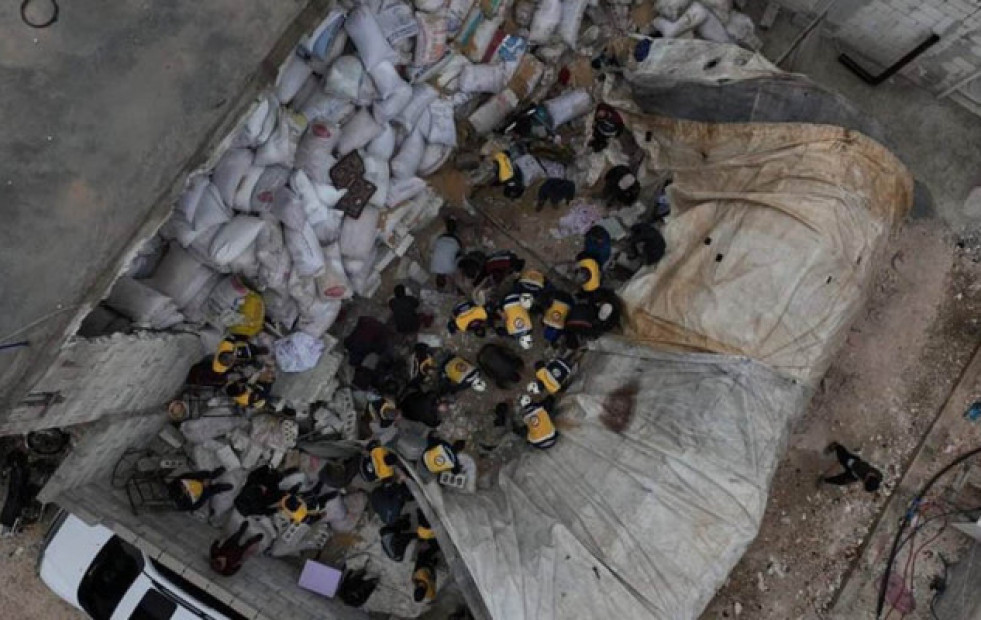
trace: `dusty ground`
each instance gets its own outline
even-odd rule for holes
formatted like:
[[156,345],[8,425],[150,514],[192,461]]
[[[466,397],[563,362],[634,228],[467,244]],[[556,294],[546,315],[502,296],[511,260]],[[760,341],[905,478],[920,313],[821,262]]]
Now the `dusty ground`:
[[35,575],[35,564],[43,532],[40,528],[34,527],[13,538],[0,538],[0,581],[3,585],[0,589],[0,609],[5,610],[2,615],[7,618],[47,620],[74,620],[88,617],[71,607],[51,592]]
[[[786,455],[776,474],[760,534],[702,618],[821,618],[887,497],[975,349],[979,331],[977,312],[981,305],[981,288],[976,283],[981,271],[971,255],[958,249],[936,220],[909,223],[889,247],[864,316],[854,326],[846,344],[829,371],[803,419],[795,426]],[[822,456],[822,449],[833,439],[859,451],[886,472],[887,482],[879,493],[870,496],[858,488],[817,488],[816,478],[835,467],[833,458]]]

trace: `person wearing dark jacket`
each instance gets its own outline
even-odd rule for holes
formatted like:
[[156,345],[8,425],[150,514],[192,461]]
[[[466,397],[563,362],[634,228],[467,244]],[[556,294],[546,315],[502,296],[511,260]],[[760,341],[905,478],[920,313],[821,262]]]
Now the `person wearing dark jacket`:
[[640,258],[644,265],[654,265],[663,258],[666,248],[666,244],[661,232],[651,223],[638,223],[631,227],[628,239],[627,257],[631,259]]
[[223,541],[217,540],[212,543],[210,550],[210,566],[217,573],[224,576],[230,576],[236,574],[240,569],[244,562],[246,555],[254,545],[261,541],[263,534],[257,534],[243,541],[242,539],[248,527],[248,521],[243,520],[237,531]]
[[396,331],[400,334],[413,334],[419,331],[420,325],[420,317],[418,312],[419,304],[419,300],[415,297],[407,294],[405,286],[401,284],[395,286],[392,298],[389,300],[388,305],[392,312]]
[[392,346],[392,335],[388,328],[378,320],[370,316],[360,316],[351,334],[344,339],[344,345],[348,352],[349,363],[353,366],[359,366],[369,354],[374,353],[382,357],[389,352]]
[[499,250],[488,255],[485,261],[482,272],[475,284],[479,285],[489,279],[496,285],[500,285],[506,278],[513,274],[518,273],[524,269],[525,261],[509,250]]
[[555,177],[551,177],[546,179],[539,189],[538,193],[536,209],[538,211],[542,210],[547,201],[553,208],[557,208],[563,202],[567,205],[572,201],[575,196],[576,187],[574,182],[566,179]]
[[522,358],[506,347],[499,344],[486,344],[480,351],[477,358],[478,364],[482,372],[493,380],[499,389],[509,389],[521,381],[521,374],[524,364]]
[[286,492],[280,490],[279,485],[285,475],[296,470],[292,470],[282,473],[267,466],[261,466],[250,472],[243,486],[234,500],[234,506],[238,512],[244,516],[262,516],[274,514],[277,510],[277,504]]
[[826,449],[826,453],[833,452],[845,471],[837,475],[828,477],[822,477],[821,482],[838,486],[845,486],[861,481],[866,491],[871,493],[877,491],[883,479],[881,471],[871,465],[836,442],[832,442]]
[[624,165],[619,165],[610,169],[605,176],[604,191],[604,197],[608,200],[620,206],[628,206],[634,203],[638,199],[640,192],[640,185],[636,177],[629,167]]
[[446,408],[438,394],[434,391],[427,391],[417,387],[410,387],[400,400],[398,405],[401,415],[405,419],[422,423],[431,428],[436,428],[440,423],[440,412]]
[[217,483],[213,481],[224,473],[226,468],[220,467],[214,470],[204,470],[185,473],[170,480],[167,485],[170,496],[178,510],[190,512],[198,510],[210,499],[218,494],[234,489],[233,485],[229,483]]
[[436,578],[437,556],[439,548],[435,540],[420,541],[412,575],[413,591],[413,597],[416,602],[431,601],[436,598]]

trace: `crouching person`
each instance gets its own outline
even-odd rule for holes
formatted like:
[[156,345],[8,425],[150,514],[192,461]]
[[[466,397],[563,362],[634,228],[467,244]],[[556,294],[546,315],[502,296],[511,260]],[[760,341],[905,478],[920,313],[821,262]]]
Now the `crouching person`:
[[520,400],[522,411],[523,424],[519,426],[517,430],[524,433],[527,442],[537,448],[544,449],[552,447],[556,442],[559,434],[552,420],[550,410],[554,407],[555,399],[550,396],[540,403],[534,403],[528,395],[523,395]]

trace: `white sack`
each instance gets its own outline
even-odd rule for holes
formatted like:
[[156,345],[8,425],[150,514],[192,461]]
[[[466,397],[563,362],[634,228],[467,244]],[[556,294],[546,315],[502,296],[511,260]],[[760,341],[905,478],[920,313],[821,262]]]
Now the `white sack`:
[[583,16],[588,0],[563,0],[562,7],[562,14],[558,29],[559,34],[563,41],[571,48],[575,49],[577,42]]
[[415,6],[421,11],[430,13],[439,11],[445,7],[446,0],[415,0]]
[[401,179],[395,179],[391,180],[385,206],[392,207],[408,200],[414,197],[426,189],[427,185],[423,179],[415,176]]
[[439,95],[438,91],[428,84],[423,83],[412,86],[412,97],[408,104],[397,114],[393,120],[398,123],[407,130],[411,130],[419,117]]
[[418,170],[418,174],[423,177],[429,176],[437,171],[449,158],[453,150],[453,147],[439,144],[427,144],[421,161]]
[[316,283],[320,294],[329,299],[337,300],[348,299],[353,296],[352,286],[344,270],[339,243],[333,243],[323,248],[325,267],[324,273],[316,278]]
[[192,300],[203,292],[206,295],[217,281],[218,275],[210,268],[194,258],[191,254],[176,244],[171,243],[165,255],[153,276],[145,282],[150,286],[173,299],[177,306],[183,310]]
[[498,93],[506,87],[509,77],[506,63],[495,63],[493,64],[474,64],[464,67],[460,73],[458,86],[460,91],[468,93]]
[[511,89],[507,88],[500,93],[492,97],[468,117],[469,122],[478,134],[485,134],[491,132],[502,123],[517,107],[519,99]]
[[172,299],[140,281],[125,276],[120,278],[114,283],[109,295],[105,301],[107,305],[130,319],[139,326],[151,329],[167,329],[183,321],[183,316]]
[[254,155],[250,149],[244,148],[230,148],[223,155],[214,168],[212,175],[212,181],[217,188],[224,204],[230,207],[234,207],[237,189],[253,165]]
[[534,155],[526,153],[519,157],[515,158],[513,162],[514,166],[520,169],[522,173],[522,178],[525,185],[530,186],[537,181],[546,177],[546,171]]
[[369,156],[364,157],[365,172],[364,178],[372,183],[376,186],[376,190],[369,200],[369,204],[379,207],[384,207],[386,200],[388,191],[390,174],[389,164],[387,159],[382,159]]
[[261,214],[270,212],[274,203],[276,191],[286,185],[289,177],[290,169],[286,167],[277,165],[265,168],[259,177],[255,185],[250,203],[250,208],[252,212]]
[[559,96],[547,101],[543,104],[548,112],[553,128],[557,127],[586,114],[592,109],[593,103],[589,93],[585,88],[568,91]]
[[755,29],[755,25],[751,19],[743,13],[734,10],[725,26],[727,33],[738,42],[743,45],[757,51],[762,47],[762,42],[757,35]]
[[373,79],[367,71],[363,77],[359,86],[358,95],[355,100],[356,106],[365,107],[371,105],[379,96],[378,92]]
[[318,120],[339,126],[348,120],[355,113],[355,106],[353,102],[343,97],[325,92],[316,92],[306,101],[299,111],[310,121]]
[[394,128],[391,123],[386,122],[382,132],[367,145],[366,151],[367,155],[383,160],[387,163],[394,154],[396,139],[396,133]]
[[335,60],[325,78],[324,83],[324,92],[349,100],[357,99],[361,83],[364,77],[365,71],[364,66],[358,57],[351,55],[344,55]]
[[333,186],[327,185],[318,186],[313,184],[302,170],[298,170],[293,173],[290,182],[303,207],[307,221],[313,229],[320,243],[327,243],[337,239],[344,213],[333,208],[334,204],[326,205],[321,199],[321,193],[318,188],[323,188],[323,193],[328,193],[342,197],[346,190],[335,190]]
[[300,138],[306,127],[306,118],[302,115],[294,114],[284,110],[279,116],[279,121],[275,132],[270,137],[268,141],[257,149],[253,165],[260,166],[281,165],[292,167],[296,149]]
[[698,0],[708,9],[724,24],[728,24],[729,23],[732,10],[732,0]]
[[378,92],[378,96],[381,100],[374,103],[372,108],[375,118],[380,122],[384,122],[396,116],[401,110],[407,106],[412,97],[412,87],[401,78],[393,65],[389,62],[381,62],[371,71],[371,77]]
[[651,22],[651,26],[663,35],[664,38],[676,38],[692,30],[700,25],[708,18],[709,12],[704,6],[697,2],[691,4],[685,12],[676,20],[670,20],[665,17],[657,17]]
[[226,276],[217,283],[207,298],[203,310],[206,320],[213,325],[220,328],[225,328],[243,321],[243,317],[238,311],[249,290],[236,276]]
[[329,61],[331,53],[336,46],[338,39],[343,40],[347,37],[342,29],[346,13],[340,9],[333,9],[302,44],[311,56],[321,61]]
[[191,228],[197,232],[204,231],[228,221],[232,216],[232,212],[223,202],[218,189],[213,183],[208,183],[194,212],[194,217],[190,220]]
[[416,42],[414,60],[416,66],[425,66],[431,64],[441,59],[446,52],[447,26],[447,18],[441,14],[417,12],[416,17],[419,30]]
[[366,206],[357,220],[346,216],[342,225],[340,241],[339,243],[341,252],[345,259],[366,259],[370,254],[375,244],[380,214],[379,210],[372,206]]
[[291,330],[295,324],[299,316],[299,310],[295,301],[287,295],[281,294],[272,290],[262,292],[267,318],[284,326],[286,330]]
[[354,45],[365,68],[370,71],[381,61],[397,61],[397,55],[388,42],[374,15],[366,5],[360,4],[348,16],[344,25],[345,29]]
[[463,22],[471,9],[475,0],[449,0],[449,5],[446,10],[447,22],[447,32],[449,36],[455,36],[459,31],[463,24]]
[[259,264],[259,271],[257,279],[262,287],[279,291],[286,291],[291,265],[290,253],[286,250],[282,227],[275,221],[271,219],[264,219],[264,227],[256,239],[255,246],[256,258]]
[[294,51],[286,61],[281,69],[276,81],[275,92],[277,99],[284,105],[288,104],[300,90],[304,83],[311,74],[312,70],[309,64]]
[[657,0],[656,5],[656,10],[658,15],[669,21],[677,21],[688,8],[692,4],[692,0]]
[[547,43],[552,34],[558,26],[562,18],[563,12],[562,0],[540,0],[532,19],[529,36],[529,43],[534,44],[540,44]]
[[323,255],[315,233],[310,225],[306,224],[299,230],[288,229],[284,231],[285,242],[292,260],[293,272],[303,277],[310,277],[321,273],[324,268]]
[[166,248],[166,244],[161,235],[157,234],[150,237],[143,243],[127,268],[125,275],[138,279],[146,278],[152,275],[160,261]]
[[244,252],[250,248],[263,228],[264,224],[261,218],[239,215],[233,218],[221,227],[211,244],[209,255],[212,261],[219,265],[226,265],[236,259]]
[[338,156],[342,157],[353,151],[364,147],[384,130],[383,126],[377,122],[366,108],[361,108],[354,115],[342,128],[342,134],[336,147]]
[[318,299],[301,314],[296,325],[297,330],[314,338],[320,339],[323,335],[335,322],[343,306],[343,302],[339,300]]
[[456,123],[454,116],[453,104],[449,101],[440,99],[433,102],[428,109],[430,118],[429,129],[427,136],[427,141],[432,144],[452,146],[456,146],[457,142]]
[[197,233],[193,240],[190,244],[186,246],[188,251],[198,260],[217,270],[224,272],[228,272],[228,267],[223,264],[219,264],[212,260],[210,253],[212,243],[224,224],[220,224],[208,229]]
[[224,436],[240,428],[248,426],[248,421],[240,417],[232,415],[226,416],[212,415],[186,421],[180,424],[180,432],[190,444],[200,444],[216,438]]
[[708,11],[705,19],[696,29],[696,34],[702,39],[719,43],[728,44],[732,42],[732,39],[727,31],[727,26],[712,12]]
[[394,44],[418,35],[418,26],[411,7],[401,0],[384,0],[376,13],[376,19],[388,42]]
[[225,267],[229,273],[237,274],[249,280],[254,280],[258,277],[260,266],[257,259],[257,254],[255,244],[253,244],[238,256],[228,263]]
[[175,212],[181,215],[186,223],[192,222],[198,205],[209,183],[207,175],[194,175],[188,179],[185,189],[179,198],[175,208]]
[[307,223],[307,219],[304,206],[297,194],[287,187],[282,187],[275,193],[275,200],[272,213],[283,225],[286,229],[301,230]]
[[264,167],[252,165],[241,180],[235,193],[234,201],[232,205],[235,210],[243,212],[250,212],[252,209],[252,196],[256,186],[265,169]]
[[233,141],[232,147],[253,147],[265,142],[275,129],[279,111],[279,104],[271,94],[262,95],[244,120],[238,135]]
[[319,119],[310,123],[297,148],[294,164],[296,169],[304,171],[311,181],[318,183],[330,183],[329,170],[337,162],[332,155],[332,152],[340,137],[340,128]]
[[[503,21],[499,16],[492,19],[483,21],[477,26],[464,49],[465,54],[472,62],[482,62]],[[479,4],[476,8],[479,10]]]
[[403,142],[397,154],[391,161],[391,176],[395,178],[407,178],[415,175],[421,162],[425,146],[425,140],[422,132],[417,126]]
[[325,346],[322,341],[302,332],[296,332],[282,339],[275,341],[273,346],[278,367],[284,372],[301,372],[313,368],[317,363],[324,350]]

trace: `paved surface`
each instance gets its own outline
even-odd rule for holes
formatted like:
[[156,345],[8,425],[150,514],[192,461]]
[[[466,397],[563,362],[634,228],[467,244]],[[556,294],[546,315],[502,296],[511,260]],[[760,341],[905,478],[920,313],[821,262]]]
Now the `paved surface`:
[[122,0],[110,3],[88,1],[63,3],[59,20],[47,30],[34,30],[20,23],[17,2],[0,5],[0,159],[0,203],[5,213],[0,233],[0,344],[29,339],[31,348],[0,351],[0,407],[29,388],[29,381],[45,369],[80,306],[100,295],[131,241],[139,236],[149,220],[161,220],[185,168],[199,162],[213,127],[249,100],[249,89],[271,74],[266,58],[300,13],[307,0],[178,0],[162,3]]

